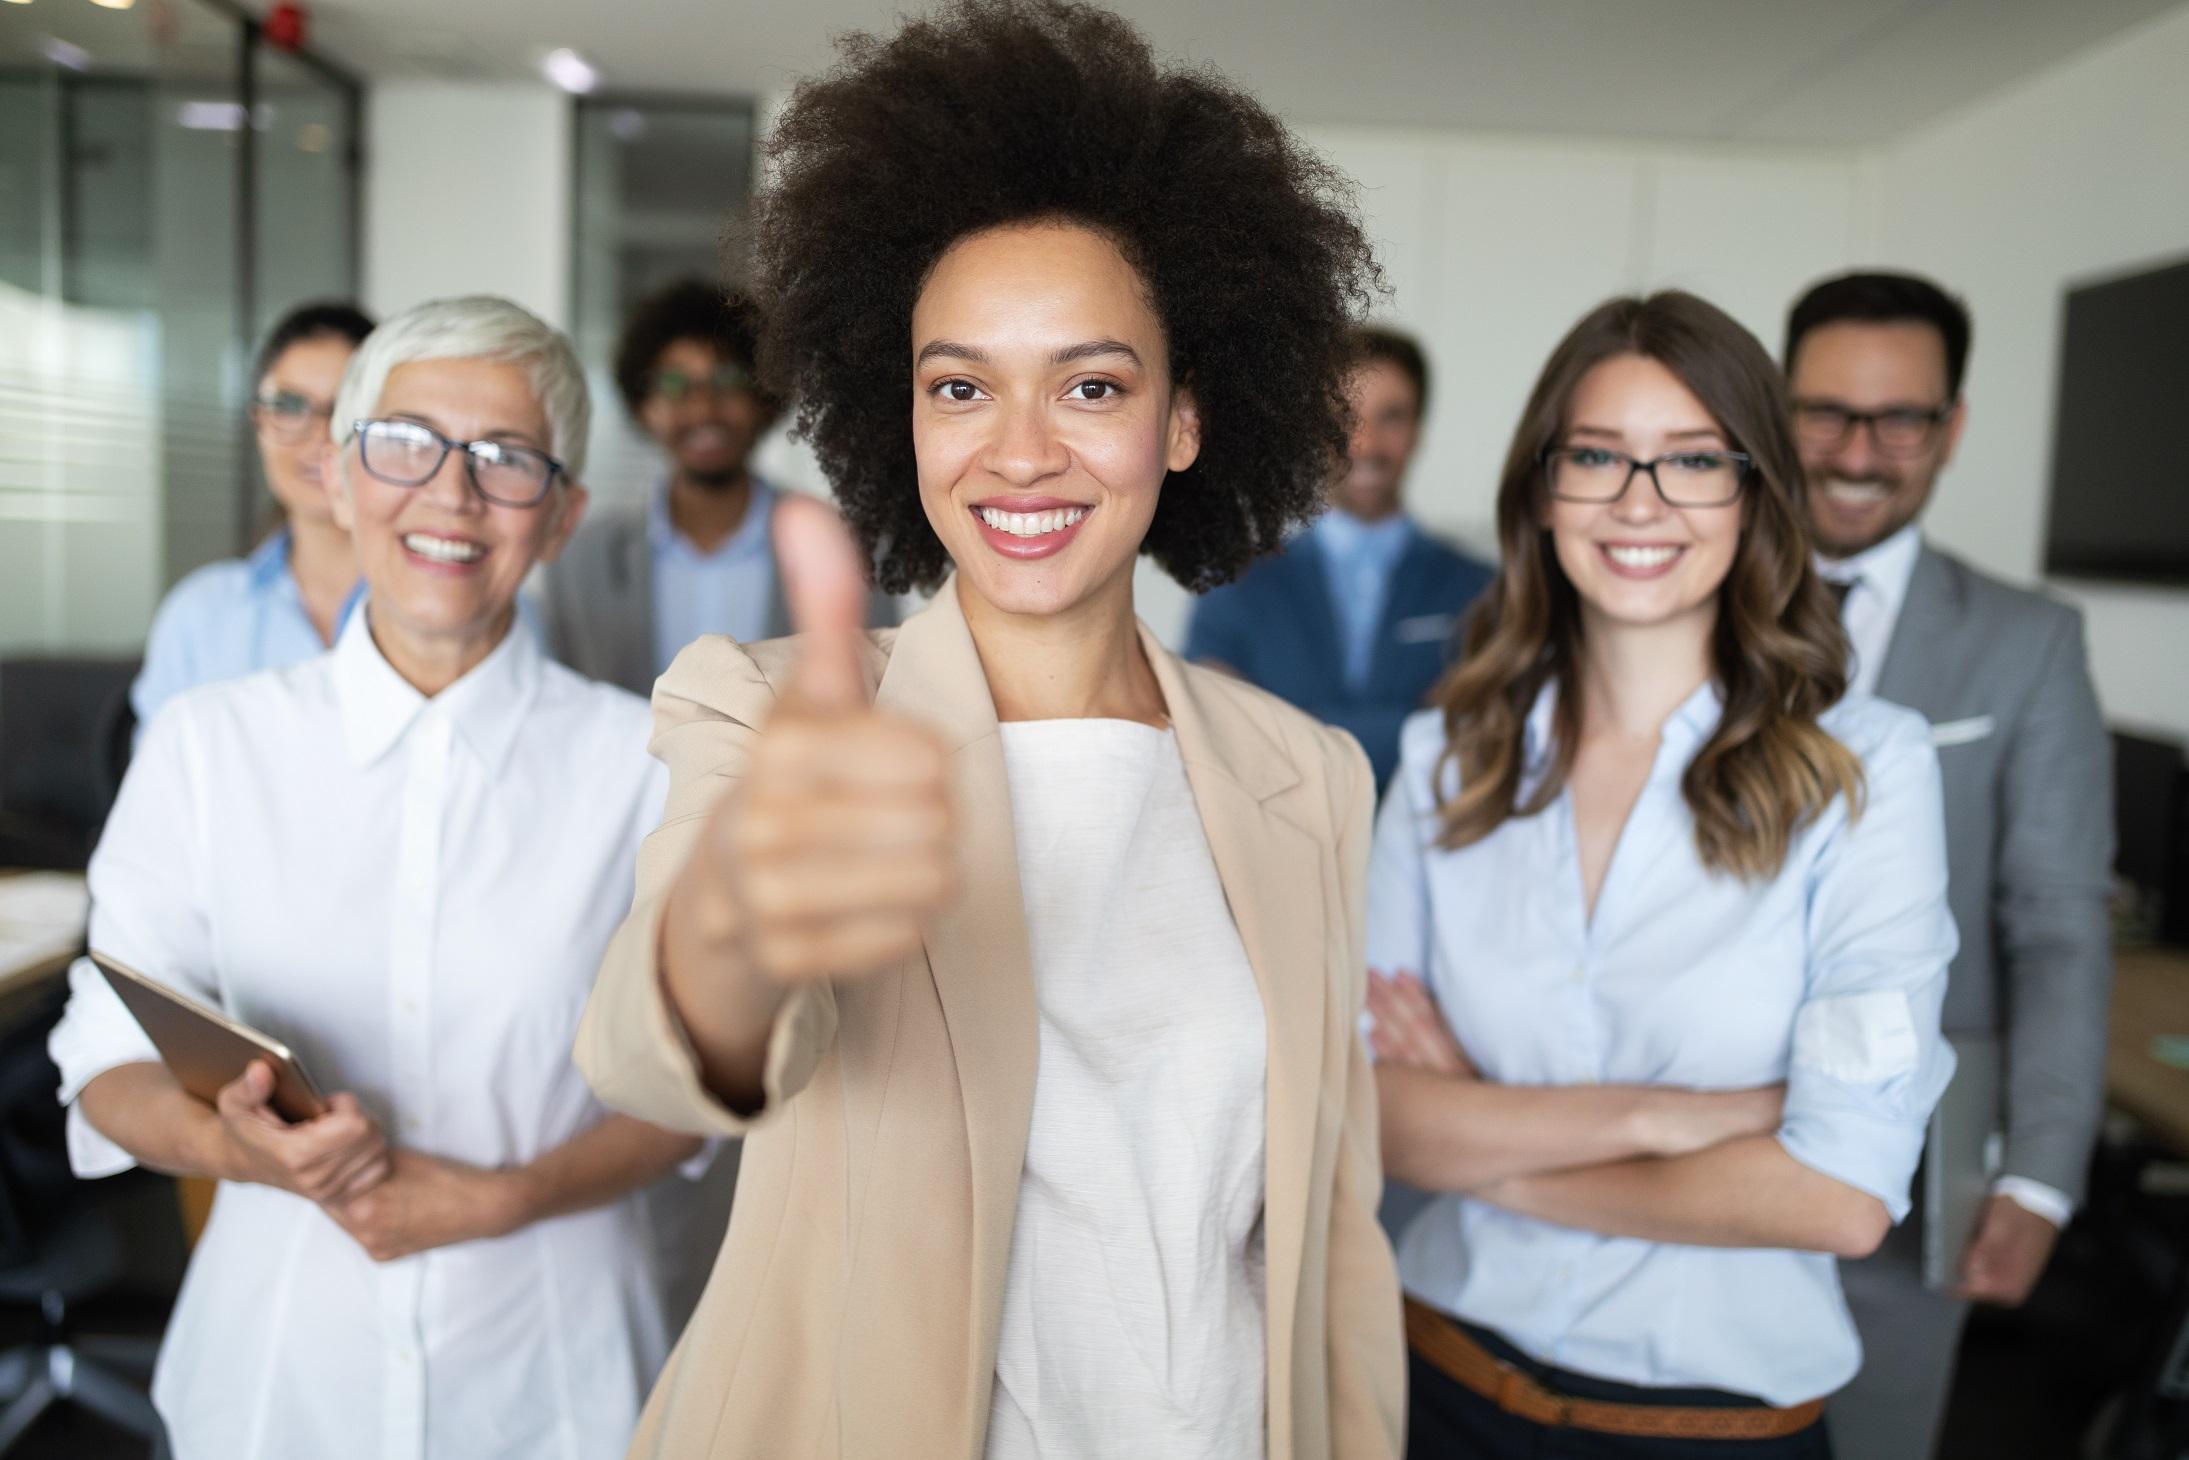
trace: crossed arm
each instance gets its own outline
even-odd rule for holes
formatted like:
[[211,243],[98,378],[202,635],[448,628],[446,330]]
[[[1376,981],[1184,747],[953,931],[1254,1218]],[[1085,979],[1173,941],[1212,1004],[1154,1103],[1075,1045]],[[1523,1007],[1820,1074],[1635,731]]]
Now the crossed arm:
[[1879,1199],[1799,1162],[1773,1136],[1781,1115],[1784,1087],[1711,1093],[1643,1086],[1512,1087],[1484,1080],[1468,1061],[1424,987],[1410,975],[1370,975],[1385,1165],[1390,1174],[1428,1191],[1465,1192],[1477,1199],[1561,1226],[1651,1241],[1703,1246],[1792,1248],[1857,1258],[1874,1250],[1890,1227],[1889,1213]]

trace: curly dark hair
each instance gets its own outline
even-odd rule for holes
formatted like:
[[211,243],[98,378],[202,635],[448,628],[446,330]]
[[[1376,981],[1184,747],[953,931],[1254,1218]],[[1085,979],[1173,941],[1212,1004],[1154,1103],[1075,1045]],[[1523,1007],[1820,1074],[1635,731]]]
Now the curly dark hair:
[[1200,411],[1201,449],[1195,465],[1167,479],[1143,551],[1195,592],[1227,580],[1323,505],[1333,466],[1344,450],[1352,324],[1383,284],[1343,175],[1303,148],[1263,106],[1206,69],[1164,69],[1131,24],[1098,8],[1049,0],[960,0],[886,38],[862,33],[841,40],[839,66],[798,86],[767,144],[774,177],[754,201],[754,287],[764,315],[762,369],[797,402],[797,427],[813,447],[885,591],[933,587],[949,562],[921,507],[911,435],[911,313],[930,270],[954,241],[998,225],[1055,219],[1084,225],[1111,239],[1142,276],[1166,335],[1172,381],[1191,386]]
[[[681,340],[696,340],[757,376],[759,316],[750,300],[694,277],[673,283],[642,300],[627,320],[617,346],[614,364],[614,379],[628,411],[636,418],[652,389],[654,374],[662,354],[671,344]],[[758,391],[771,414],[778,406],[773,397]]]

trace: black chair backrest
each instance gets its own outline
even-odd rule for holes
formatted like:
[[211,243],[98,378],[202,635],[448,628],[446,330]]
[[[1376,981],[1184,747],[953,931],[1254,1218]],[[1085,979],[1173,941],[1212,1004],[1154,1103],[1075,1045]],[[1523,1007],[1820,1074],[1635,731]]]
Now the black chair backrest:
[[128,754],[132,727],[127,694],[138,669],[136,659],[22,657],[0,661],[0,808],[15,814],[45,817],[94,835],[111,807]]

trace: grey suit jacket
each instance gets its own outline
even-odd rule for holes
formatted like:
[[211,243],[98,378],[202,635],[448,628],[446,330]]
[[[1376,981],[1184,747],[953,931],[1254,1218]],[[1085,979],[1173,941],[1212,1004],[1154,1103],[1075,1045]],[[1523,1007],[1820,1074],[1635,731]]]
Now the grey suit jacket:
[[1946,802],[1951,909],[1961,932],[1942,1019],[1947,1033],[1996,1032],[2005,1058],[2006,1173],[2039,1181],[2081,1201],[2090,1150],[2100,1122],[2112,963],[2108,912],[2114,832],[2111,748],[2087,666],[2080,614],[2050,597],[1997,581],[1924,543],[1877,682],[1878,697],[1918,710],[1932,722]]
[[[600,514],[585,521],[558,559],[543,572],[539,594],[540,620],[551,655],[579,673],[649,697],[655,680],[655,603],[652,547],[647,513],[627,510]],[[793,631],[778,572],[772,583],[767,623],[755,642],[786,636]],[[877,592],[869,600],[868,627],[888,627],[898,622],[895,602]]]

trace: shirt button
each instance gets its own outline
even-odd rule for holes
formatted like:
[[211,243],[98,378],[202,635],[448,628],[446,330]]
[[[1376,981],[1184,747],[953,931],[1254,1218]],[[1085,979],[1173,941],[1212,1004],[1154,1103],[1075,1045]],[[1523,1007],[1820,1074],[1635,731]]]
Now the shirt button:
[[403,1129],[408,1133],[414,1134],[422,1130],[422,1123],[417,1117],[404,1117],[401,1123]]
[[414,1015],[419,1011],[415,999],[407,997],[401,1001],[401,1011],[407,1015]]

